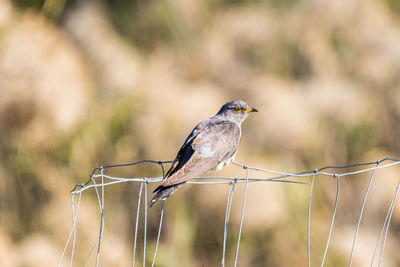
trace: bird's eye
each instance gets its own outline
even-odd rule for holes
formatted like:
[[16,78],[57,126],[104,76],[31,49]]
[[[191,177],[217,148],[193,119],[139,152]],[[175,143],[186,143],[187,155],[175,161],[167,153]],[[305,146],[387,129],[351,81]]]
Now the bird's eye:
[[236,107],[235,110],[237,112],[241,112],[242,110],[242,108],[240,107]]

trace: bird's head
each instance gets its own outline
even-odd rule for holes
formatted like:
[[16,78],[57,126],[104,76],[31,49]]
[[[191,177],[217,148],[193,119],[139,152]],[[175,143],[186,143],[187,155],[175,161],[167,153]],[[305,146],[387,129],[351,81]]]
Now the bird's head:
[[221,108],[217,114],[218,115],[222,115],[226,117],[227,119],[235,122],[240,124],[248,117],[249,113],[254,112],[258,112],[258,110],[249,106],[247,103],[241,100],[234,100],[236,101],[231,101],[224,104]]

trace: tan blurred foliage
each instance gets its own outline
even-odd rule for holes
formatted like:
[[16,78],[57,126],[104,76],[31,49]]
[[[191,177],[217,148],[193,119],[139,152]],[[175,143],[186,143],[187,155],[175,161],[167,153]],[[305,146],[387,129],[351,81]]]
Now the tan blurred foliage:
[[[107,164],[131,162],[144,159],[172,160],[184,139],[196,123],[216,113],[221,104],[229,100],[242,99],[261,111],[244,122],[242,142],[236,160],[250,165],[293,172],[326,166],[376,160],[388,156],[400,158],[400,6],[396,0],[323,1],[319,0],[267,0],[263,1],[225,0],[192,1],[180,0],[138,1],[110,0],[50,1],[0,0],[0,185],[0,261],[2,266],[54,266],[58,261],[71,224],[70,191],[75,183],[82,183],[95,167]],[[306,262],[305,234],[308,187],[274,184],[250,186],[239,266],[304,266]],[[164,230],[158,257],[158,266],[214,266],[220,263],[226,190],[224,186],[187,186],[168,201]],[[106,208],[106,230],[102,245],[102,266],[129,266],[131,261],[137,185],[108,189]],[[344,212],[339,213],[327,266],[339,266],[347,264],[356,220],[367,178],[361,176],[343,183],[341,203]],[[379,227],[400,172],[395,169],[385,169],[388,178],[383,185],[374,187],[362,230],[353,266],[368,266]],[[312,263],[319,264],[328,226],[335,185],[327,179],[316,186]],[[83,264],[96,239],[99,220],[95,194],[88,194],[83,197],[78,223],[77,267]],[[385,266],[400,266],[400,215],[398,207],[393,219],[385,257]],[[159,168],[149,167],[120,170],[119,174],[131,177],[159,176]],[[149,216],[150,247],[154,247],[158,216],[156,207]],[[240,218],[241,200],[238,196],[234,201],[231,228],[237,229]],[[235,230],[228,237],[228,265],[233,263]],[[228,166],[220,175],[235,175],[236,169]],[[242,187],[235,193],[240,197]]]

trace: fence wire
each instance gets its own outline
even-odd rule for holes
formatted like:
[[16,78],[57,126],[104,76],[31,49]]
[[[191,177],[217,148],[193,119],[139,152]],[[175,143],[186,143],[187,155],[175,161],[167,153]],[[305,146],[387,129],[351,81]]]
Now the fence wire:
[[[336,180],[336,194],[332,212],[328,234],[320,267],[324,266],[333,232],[333,228],[338,207],[340,192],[340,183],[342,179],[358,174],[370,172],[368,184],[364,193],[351,248],[349,263],[348,267],[352,265],[355,247],[370,188],[377,171],[383,168],[388,168],[400,164],[400,159],[385,158],[378,161],[338,166],[327,166],[322,168],[296,173],[289,173],[254,167],[234,162],[232,164],[243,169],[245,177],[218,177],[214,176],[193,178],[188,184],[226,184],[228,188],[227,193],[223,237],[223,242],[221,250],[221,267],[225,266],[228,228],[233,196],[237,184],[245,184],[242,207],[234,260],[234,267],[238,265],[239,250],[245,214],[248,184],[256,182],[268,182],[291,183],[309,186],[307,222],[307,266],[311,267],[311,211],[315,179],[321,176],[329,176]],[[132,255],[132,266],[135,266],[141,205],[143,208],[143,224],[144,230],[143,235],[143,257],[142,266],[146,266],[147,230],[148,209],[147,204],[148,184],[162,181],[165,174],[165,165],[173,161],[163,161],[143,160],[132,163],[102,166],[93,170],[89,180],[85,183],[76,185],[71,192],[72,226],[57,266],[61,266],[69,245],[72,249],[69,258],[69,266],[73,266],[76,247],[77,221],[82,194],[89,189],[94,189],[96,194],[100,213],[100,224],[98,237],[90,252],[84,265],[87,266],[95,254],[95,265],[100,266],[101,244],[104,229],[104,207],[105,187],[117,184],[135,182],[141,184],[137,198],[137,206]],[[381,266],[390,224],[395,205],[400,188],[400,179],[399,179],[386,214],[369,266]],[[105,174],[105,170],[113,168],[119,168],[137,165],[145,163],[155,164],[161,167],[162,176],[151,178],[140,178],[116,177]],[[157,235],[151,267],[156,264],[157,254],[162,228],[165,206],[164,200],[162,201]],[[340,169],[348,169],[362,166],[362,169],[347,172],[339,173]],[[260,175],[255,178],[250,178],[250,172]]]

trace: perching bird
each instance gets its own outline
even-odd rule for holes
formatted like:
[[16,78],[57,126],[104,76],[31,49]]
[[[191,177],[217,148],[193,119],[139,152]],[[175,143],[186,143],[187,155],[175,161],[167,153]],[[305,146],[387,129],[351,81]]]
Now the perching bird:
[[216,170],[220,170],[225,166],[232,162],[237,151],[241,135],[241,124],[248,116],[249,112],[257,112],[258,110],[254,108],[250,108],[244,101],[236,100],[224,104],[215,116],[201,122],[194,128],[180,149],[171,167],[166,174],[160,185],[152,192],[156,194],[149,203],[149,207],[151,207],[160,200],[165,200],[191,178],[197,177],[216,167]]

